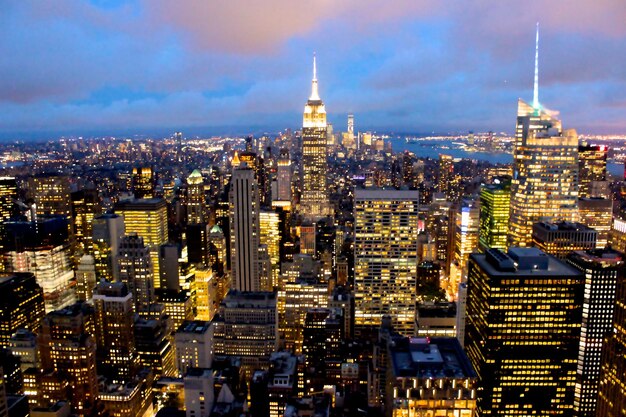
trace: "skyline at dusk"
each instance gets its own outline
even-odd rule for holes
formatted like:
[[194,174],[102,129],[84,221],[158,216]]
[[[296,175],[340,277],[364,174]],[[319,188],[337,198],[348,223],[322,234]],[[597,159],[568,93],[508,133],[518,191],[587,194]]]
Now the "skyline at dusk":
[[626,130],[626,53],[626,4],[618,0],[589,1],[468,2],[455,2],[454,7],[435,1],[393,1],[393,6],[380,9],[377,1],[310,2],[305,4],[280,0],[260,2],[150,1],[92,1],[62,0],[53,2],[21,1],[2,6],[0,48],[4,57],[0,66],[0,140],[52,139],[62,135],[124,135],[141,134],[164,136],[179,129],[190,135],[240,134],[296,128],[302,124],[301,111],[310,89],[312,55],[317,54],[320,95],[325,99],[329,122],[344,130],[348,113],[355,113],[355,129],[394,132],[512,131],[518,97],[530,101],[533,95],[533,71],[536,21],[540,24],[539,101],[548,108],[559,110],[564,126],[585,134],[623,134]]

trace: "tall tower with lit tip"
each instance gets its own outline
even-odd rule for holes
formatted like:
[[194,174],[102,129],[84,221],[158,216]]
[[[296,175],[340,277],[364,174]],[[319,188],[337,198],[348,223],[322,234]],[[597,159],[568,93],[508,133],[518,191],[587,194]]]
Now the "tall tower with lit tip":
[[329,202],[327,190],[327,131],[326,110],[318,92],[318,82],[316,72],[316,59],[314,55],[313,67],[312,92],[304,108],[302,136],[302,193],[300,203],[301,213],[307,218],[316,220],[329,214]]
[[578,195],[578,137],[575,129],[563,130],[561,122],[557,117],[558,113],[548,110],[539,104],[538,93],[538,49],[539,33],[537,25],[535,64],[534,96],[532,105],[519,99],[514,152],[514,171],[511,186],[511,202],[509,240],[511,246],[531,247],[532,237],[532,224],[541,221],[576,221],[578,217],[577,199]]

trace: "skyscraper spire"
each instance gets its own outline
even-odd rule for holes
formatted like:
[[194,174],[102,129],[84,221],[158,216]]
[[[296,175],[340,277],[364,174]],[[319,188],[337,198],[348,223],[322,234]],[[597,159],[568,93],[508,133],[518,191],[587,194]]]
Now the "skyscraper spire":
[[318,84],[316,72],[316,56],[314,52],[313,61],[313,71],[312,88],[312,92],[310,98],[309,96],[309,100],[313,101],[317,101],[321,100],[319,96],[318,89]]
[[539,22],[537,22],[536,37],[535,65],[534,80],[534,85],[533,108],[537,111],[539,108],[539,88],[538,83],[539,79],[538,75],[539,71],[538,67],[539,45]]

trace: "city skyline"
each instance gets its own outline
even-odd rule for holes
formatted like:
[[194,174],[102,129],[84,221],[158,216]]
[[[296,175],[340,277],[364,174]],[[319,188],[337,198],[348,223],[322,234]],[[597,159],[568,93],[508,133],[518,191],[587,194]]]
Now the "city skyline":
[[256,5],[231,2],[219,6],[190,0],[175,8],[168,2],[116,1],[75,2],[70,0],[42,5],[33,1],[7,5],[0,49],[12,58],[0,65],[0,140],[50,139],[63,135],[122,135],[141,134],[164,136],[176,130],[203,135],[272,131],[299,127],[299,113],[310,71],[310,57],[317,51],[321,93],[329,107],[329,121],[343,130],[349,112],[356,115],[355,129],[403,132],[511,131],[516,99],[532,97],[535,22],[541,23],[540,79],[542,101],[548,108],[558,108],[565,125],[584,133],[625,133],[626,123],[622,119],[626,83],[620,51],[626,47],[626,7],[616,1],[604,1],[602,7],[581,2],[512,3],[486,7],[463,2],[450,9],[429,1],[411,2],[399,1],[387,10],[377,10],[375,1],[296,5],[278,0]]

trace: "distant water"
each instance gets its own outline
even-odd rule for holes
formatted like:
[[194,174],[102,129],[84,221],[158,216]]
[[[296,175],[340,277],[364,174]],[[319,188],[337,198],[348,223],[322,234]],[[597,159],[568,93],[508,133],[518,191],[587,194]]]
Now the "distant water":
[[391,138],[392,147],[395,152],[400,152],[407,150],[414,153],[417,157],[438,159],[440,154],[444,154],[449,155],[455,158],[460,158],[480,160],[495,163],[501,163],[508,164],[513,162],[513,158],[512,154],[502,153],[474,152],[470,152],[454,144],[452,140],[426,141],[407,143],[404,138]]
[[[452,140],[428,141],[422,141],[409,143],[403,138],[390,138],[394,152],[402,152],[406,150],[414,153],[417,157],[438,159],[440,154],[446,154],[456,158],[472,159],[494,163],[509,164],[513,162],[513,154],[495,152],[491,153],[487,152],[470,152],[454,144]],[[607,169],[610,174],[623,179],[624,171],[624,163],[607,163]]]

